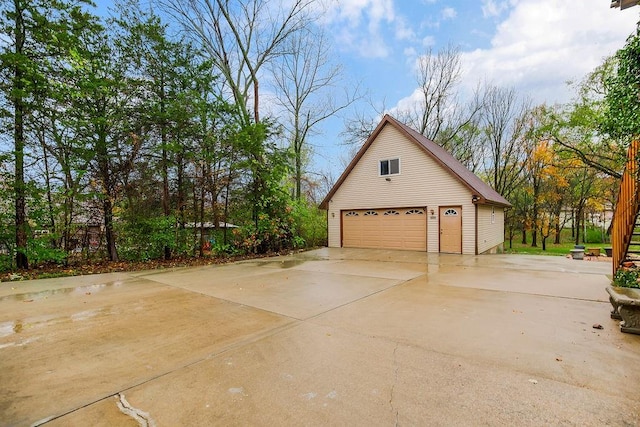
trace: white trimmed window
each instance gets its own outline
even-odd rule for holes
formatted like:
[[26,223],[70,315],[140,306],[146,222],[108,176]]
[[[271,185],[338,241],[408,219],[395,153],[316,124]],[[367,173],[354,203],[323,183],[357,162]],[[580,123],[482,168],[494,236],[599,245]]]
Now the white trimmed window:
[[379,170],[380,176],[395,175],[400,174],[400,162],[399,158],[390,159],[380,160],[379,166]]

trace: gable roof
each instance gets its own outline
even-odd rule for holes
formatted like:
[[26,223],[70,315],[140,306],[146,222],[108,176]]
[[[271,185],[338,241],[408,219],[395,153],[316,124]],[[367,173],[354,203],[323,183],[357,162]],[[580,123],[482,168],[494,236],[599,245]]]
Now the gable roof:
[[493,205],[503,207],[512,207],[508,201],[463,165],[449,153],[441,147],[421,134],[386,114],[335,184],[320,205],[320,209],[328,209],[329,202],[355,166],[385,126],[389,125],[395,128],[420,148],[456,179],[469,189],[478,199],[476,203]]

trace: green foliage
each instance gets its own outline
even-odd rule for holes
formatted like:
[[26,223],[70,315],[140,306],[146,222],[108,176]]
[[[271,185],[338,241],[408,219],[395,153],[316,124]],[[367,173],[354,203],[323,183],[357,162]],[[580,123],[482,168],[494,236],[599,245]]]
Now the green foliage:
[[27,255],[32,265],[37,265],[45,263],[63,264],[66,260],[68,254],[63,250],[57,248],[52,245],[54,241],[54,237],[49,235],[28,239],[27,251]]
[[236,237],[237,246],[244,252],[252,254],[276,252],[293,248],[296,241],[293,231],[294,222],[290,207],[287,207],[282,214],[275,216],[271,216],[265,213],[259,214],[257,224],[252,224],[233,230]]
[[211,245],[211,253],[216,256],[231,256],[238,255],[242,253],[240,248],[230,243],[224,243],[216,241]]
[[132,217],[122,222],[118,223],[119,245],[118,249],[120,254],[123,259],[131,261],[145,261],[163,257],[165,245],[172,249],[177,249],[176,232],[175,225],[176,221],[174,217]]
[[0,272],[9,271],[13,270],[14,264],[14,255],[8,252],[6,253],[0,252]]
[[605,117],[601,125],[601,130],[614,138],[627,139],[633,137],[637,137],[640,133],[640,22],[634,34],[628,38],[624,48],[619,50],[615,55],[616,71],[605,80],[606,93],[605,97],[606,105]]
[[586,235],[584,239],[585,244],[586,243],[604,243],[603,240],[603,230],[600,228],[589,227],[586,231]]
[[327,225],[326,211],[320,209],[315,205],[310,204],[307,200],[302,199],[294,202],[292,212],[295,224],[297,243],[296,241],[295,247],[315,247],[327,245]]
[[621,268],[616,271],[614,276],[613,283],[616,286],[623,287],[636,288],[640,288],[640,285],[639,281],[640,277],[640,270],[636,269],[631,269]]

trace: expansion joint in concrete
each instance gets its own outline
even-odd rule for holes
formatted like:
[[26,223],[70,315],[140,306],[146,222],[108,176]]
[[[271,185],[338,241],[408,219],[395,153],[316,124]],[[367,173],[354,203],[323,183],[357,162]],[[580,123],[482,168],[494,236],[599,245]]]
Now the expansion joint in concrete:
[[398,380],[399,364],[398,366],[396,354],[400,343],[396,343],[395,347],[393,351],[393,362],[394,374],[393,383],[391,384],[390,395],[389,403],[391,408],[392,413],[395,413],[395,426],[399,425],[398,424],[399,413],[397,409],[394,405],[394,399],[395,387]]

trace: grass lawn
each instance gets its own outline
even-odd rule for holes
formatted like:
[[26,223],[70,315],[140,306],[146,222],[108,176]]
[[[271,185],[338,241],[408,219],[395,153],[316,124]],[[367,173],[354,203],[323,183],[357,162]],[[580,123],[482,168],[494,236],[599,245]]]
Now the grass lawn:
[[[563,230],[560,244],[554,244],[554,235],[550,236],[547,240],[546,251],[542,251],[542,241],[540,237],[538,237],[538,243],[537,247],[531,247],[531,236],[527,235],[528,244],[521,244],[522,239],[520,234],[515,235],[510,249],[509,242],[507,239],[504,245],[505,253],[534,254],[539,255],[544,255],[565,256],[570,254],[570,250],[574,248],[575,243],[570,235],[570,230]],[[587,248],[600,248],[602,254],[604,254],[604,248],[612,245],[609,243],[581,243]]]

